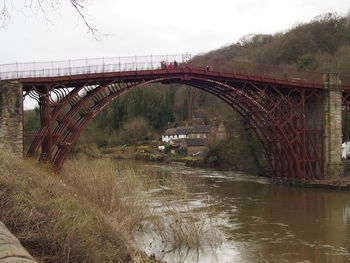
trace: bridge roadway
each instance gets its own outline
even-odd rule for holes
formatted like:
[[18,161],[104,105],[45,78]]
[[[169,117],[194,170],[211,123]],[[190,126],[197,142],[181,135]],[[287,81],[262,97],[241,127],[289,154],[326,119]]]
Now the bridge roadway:
[[[109,78],[120,78],[132,80],[132,78],[136,76],[140,77],[144,76],[169,74],[174,75],[178,73],[190,72],[193,74],[201,74],[214,76],[221,80],[225,78],[229,80],[236,79],[258,81],[269,83],[284,85],[317,88],[324,88],[324,84],[321,72],[299,70],[293,67],[265,65],[261,65],[247,62],[235,61],[231,70],[219,68],[219,70],[211,71],[204,70],[207,65],[200,61],[198,61],[198,57],[185,53],[186,54],[166,55],[135,56],[102,58],[92,58],[55,61],[33,62],[5,64],[0,64],[0,80],[20,80],[24,85],[26,90],[30,89],[30,85],[36,85],[40,83],[70,83],[71,81],[88,80],[93,80]],[[171,63],[176,60],[179,65],[178,69],[168,70],[160,70],[161,62]],[[346,80],[342,79],[342,85],[344,90],[350,90],[350,79]]]
[[[226,73],[213,71],[209,71],[202,69],[194,68],[188,66],[170,70],[163,70],[159,69],[153,70],[146,70],[100,73],[92,73],[64,76],[42,77],[32,77],[15,79],[24,84],[23,85],[24,92],[32,89],[33,85],[37,87],[45,84],[54,83],[57,85],[69,85],[69,87],[79,86],[87,82],[91,85],[101,84],[105,84],[116,78],[118,82],[124,83],[136,81],[146,81],[158,78],[168,77],[175,78],[179,77],[179,80],[189,80],[190,76],[195,76],[198,78],[206,78],[210,77],[210,79],[223,82],[242,81],[250,81],[273,84],[277,84],[283,87],[298,87],[307,88],[324,89],[324,85],[322,81],[316,82],[311,82],[297,78],[285,79],[275,78],[260,76],[255,76],[232,73]],[[350,90],[350,85],[343,85],[343,89]]]

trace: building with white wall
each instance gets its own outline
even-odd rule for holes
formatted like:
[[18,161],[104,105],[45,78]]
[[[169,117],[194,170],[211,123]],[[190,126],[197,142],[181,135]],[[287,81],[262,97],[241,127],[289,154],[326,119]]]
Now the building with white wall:
[[175,140],[181,139],[192,138],[192,139],[197,138],[208,138],[210,134],[212,131],[212,127],[209,125],[195,125],[195,126],[173,128],[171,128],[167,130],[166,131],[162,137],[162,141],[164,142],[171,143]]
[[187,137],[188,135],[191,131],[192,127],[180,127],[176,128],[171,128],[167,130],[166,131],[162,137],[162,141],[167,143],[171,143],[175,140],[188,138]]

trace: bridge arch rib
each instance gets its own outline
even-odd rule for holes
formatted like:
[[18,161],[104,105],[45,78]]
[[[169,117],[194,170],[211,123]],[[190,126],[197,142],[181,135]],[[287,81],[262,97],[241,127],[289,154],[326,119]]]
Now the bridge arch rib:
[[[135,79],[103,78],[97,81],[88,79],[72,84],[68,82],[52,84],[47,83],[31,91],[38,98],[41,110],[42,125],[28,152],[28,156],[35,156],[42,146],[40,160],[52,162],[54,169],[59,170],[62,166],[76,140],[84,128],[94,116],[115,99],[132,89],[154,83],[178,83],[201,89],[219,98],[228,104],[246,119],[262,145],[273,176],[277,178],[282,178],[302,181],[323,178],[322,149],[319,148],[319,141],[322,136],[321,128],[307,120],[305,116],[310,114],[305,104],[309,100],[321,101],[322,97],[317,89],[302,89],[298,87],[288,86],[281,87],[277,84],[245,79],[232,79],[213,76],[209,73],[193,74],[191,72],[171,74],[167,71],[166,74],[154,74],[146,78],[141,76]],[[53,100],[50,95],[53,90],[55,95]]]

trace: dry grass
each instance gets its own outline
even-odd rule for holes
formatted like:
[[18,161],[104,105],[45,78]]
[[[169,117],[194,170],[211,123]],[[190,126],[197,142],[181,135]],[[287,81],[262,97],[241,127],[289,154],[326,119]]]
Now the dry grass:
[[149,206],[150,202],[144,193],[148,185],[142,179],[145,174],[153,172],[149,169],[104,159],[94,160],[81,159],[68,161],[60,175],[52,174],[50,168],[0,152],[0,218],[19,239],[27,250],[40,262],[60,263],[69,262],[75,263],[130,262],[155,262],[153,258],[149,258],[145,254],[134,248],[134,232],[143,228],[145,222],[150,222],[153,227],[154,234],[163,240],[169,250],[180,248],[198,248],[204,245],[218,244],[218,237],[211,224],[207,216],[200,217],[198,213],[194,214],[189,205],[190,201],[186,184],[178,177],[172,177],[166,183],[170,190],[160,197],[163,201],[161,211],[152,211]]
[[194,214],[190,208],[186,207],[179,207],[176,205],[171,205],[163,212],[167,220],[161,220],[155,224],[155,232],[165,245],[165,249],[172,251],[182,249],[184,248],[189,249],[210,248],[214,249],[221,244],[222,238],[219,233],[215,229],[213,221],[204,215]]
[[[86,176],[84,182],[82,174],[78,177],[78,172],[87,172],[80,169],[81,163],[67,167],[62,178],[50,172],[49,167],[39,167],[30,161],[21,159],[4,153],[0,153],[0,218],[17,237],[33,256],[41,262],[81,262],[141,262],[145,261],[145,255],[134,249],[132,245],[131,229],[146,215],[134,201],[134,197],[121,196],[134,187],[139,183],[131,180],[124,189],[111,179],[112,175],[107,173],[107,169],[102,170],[102,165],[93,170]],[[117,189],[118,195],[110,194]],[[97,179],[99,174],[103,180]],[[124,203],[123,198],[127,199]]]
[[126,231],[130,234],[150,215],[148,205],[143,195],[144,185],[140,175],[142,171],[108,159],[90,160],[78,159],[80,160],[71,160],[67,162],[61,175],[65,181],[75,189],[75,193],[85,198],[102,210],[104,214],[108,215],[108,220],[112,225],[118,229]]
[[165,250],[171,251],[185,249],[189,249],[210,248],[214,249],[222,243],[222,237],[215,226],[215,221],[208,216],[212,212],[209,205],[202,203],[201,206],[200,211],[195,211],[194,207],[191,206],[191,199],[189,186],[177,174],[169,177],[165,183],[169,190],[164,193],[162,198],[160,211],[158,211],[158,220],[153,220],[152,224],[154,233],[162,242],[165,246]]
[[[75,192],[98,205],[104,212],[109,215],[108,220],[113,226],[120,230],[126,230],[129,234],[137,230],[147,230],[143,228],[146,221],[152,225],[153,233],[156,237],[160,238],[169,251],[183,248],[196,249],[203,247],[216,247],[222,240],[212,221],[208,216],[209,212],[209,206],[205,206],[201,208],[201,213],[194,212],[190,205],[190,190],[185,182],[180,177],[175,175],[166,177],[162,182],[169,190],[157,197],[161,202],[162,209],[155,211],[151,211],[149,196],[143,194],[147,187],[158,188],[159,181],[142,180],[146,177],[155,177],[153,169],[146,168],[126,162],[116,162],[108,159],[94,160],[84,160],[80,159],[66,162],[66,169],[62,174],[65,180],[75,188]],[[132,243],[131,239],[127,242]]]

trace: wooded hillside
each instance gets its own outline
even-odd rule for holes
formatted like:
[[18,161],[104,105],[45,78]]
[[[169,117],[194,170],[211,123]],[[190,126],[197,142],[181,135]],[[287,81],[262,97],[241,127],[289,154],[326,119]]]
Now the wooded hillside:
[[332,13],[328,13],[314,18],[311,22],[307,23],[299,24],[284,32],[280,32],[273,35],[256,34],[243,36],[240,40],[233,44],[210,52],[198,57],[214,67],[230,69],[234,65],[234,61],[246,61],[255,63],[275,65],[291,65],[303,69],[338,72],[344,75],[350,74],[350,14],[346,16],[342,16]]
[[[116,100],[99,114],[84,132],[77,145],[76,150],[87,145],[98,147],[139,143],[151,140],[157,140],[165,129],[177,125],[191,124],[193,115],[201,115],[205,124],[217,124],[223,120],[229,134],[228,142],[222,145],[214,145],[210,152],[217,155],[217,165],[235,169],[249,170],[254,172],[262,169],[262,154],[258,143],[251,139],[252,135],[243,119],[229,107],[213,96],[197,89],[176,85],[162,85],[158,84],[136,89],[124,95]],[[215,71],[225,71],[230,72],[237,65],[237,61],[275,65],[282,66],[286,65],[301,69],[334,72],[338,72],[345,78],[350,75],[350,15],[345,16],[329,13],[317,17],[308,23],[299,24],[288,30],[271,35],[258,34],[244,36],[234,44],[194,57],[192,64],[211,65]],[[32,119],[27,121],[27,126],[33,127]]]

